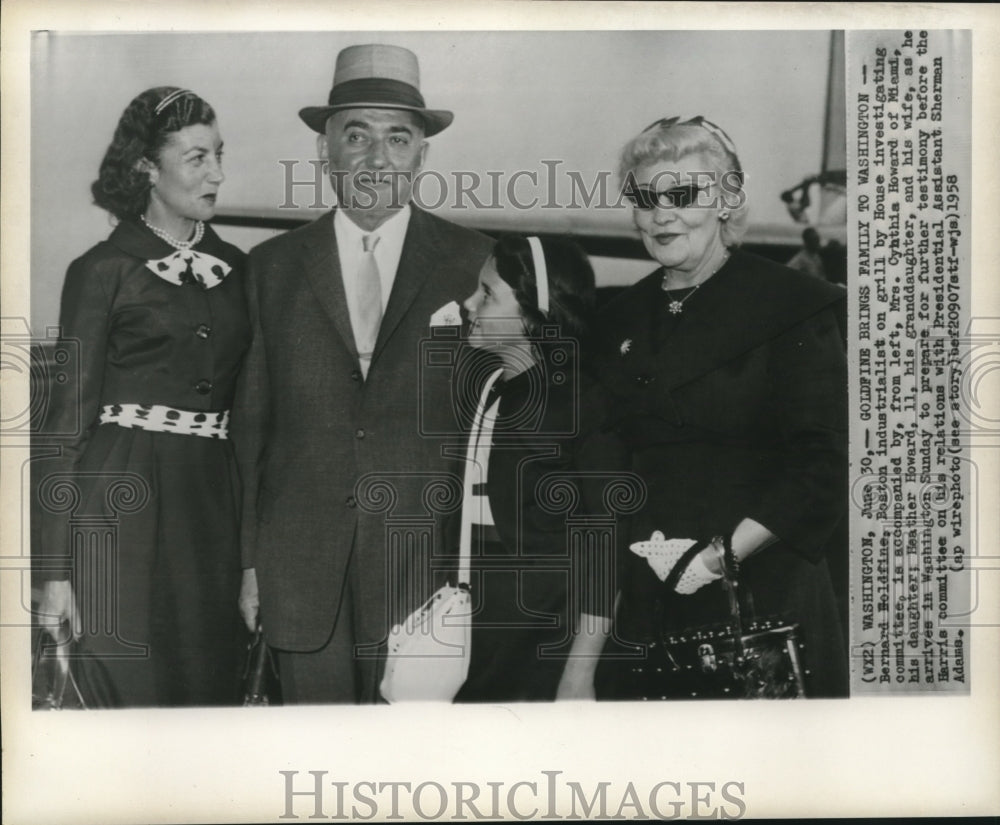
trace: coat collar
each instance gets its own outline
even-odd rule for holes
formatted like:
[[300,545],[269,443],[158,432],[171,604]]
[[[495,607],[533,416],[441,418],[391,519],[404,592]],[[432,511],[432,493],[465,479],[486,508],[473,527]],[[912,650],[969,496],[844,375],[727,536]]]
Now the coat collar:
[[660,389],[676,388],[758,347],[844,297],[844,292],[836,287],[751,254],[735,250],[725,265],[702,285],[695,299],[687,306],[667,340],[655,342],[655,313],[662,312],[662,270],[656,270],[609,305],[602,317],[601,371],[615,383],[657,383]]
[[[357,354],[343,282],[333,223],[334,210],[303,228],[301,237],[304,272],[321,306],[330,317],[345,345],[357,360]],[[434,266],[438,243],[435,227],[427,214],[415,206],[411,206],[412,211],[403,246],[402,253],[372,358],[373,365],[417,296]]]

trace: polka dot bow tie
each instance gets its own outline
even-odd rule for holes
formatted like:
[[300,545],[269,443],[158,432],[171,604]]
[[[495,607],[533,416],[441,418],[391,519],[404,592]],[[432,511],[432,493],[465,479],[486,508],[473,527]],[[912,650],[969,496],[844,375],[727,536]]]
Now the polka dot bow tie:
[[163,258],[146,261],[146,265],[154,274],[175,285],[195,284],[207,290],[219,285],[231,270],[230,265],[220,259],[206,253],[183,249]]

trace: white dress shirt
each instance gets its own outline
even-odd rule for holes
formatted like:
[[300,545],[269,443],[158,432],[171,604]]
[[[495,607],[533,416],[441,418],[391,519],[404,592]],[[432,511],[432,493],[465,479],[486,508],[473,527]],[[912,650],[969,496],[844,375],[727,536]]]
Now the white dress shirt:
[[334,216],[334,227],[342,278],[352,324],[356,324],[358,310],[357,301],[357,276],[364,253],[363,238],[368,235],[379,236],[379,241],[373,253],[379,270],[383,313],[387,305],[398,268],[412,208],[408,204],[372,232],[367,232],[350,220],[342,210],[336,210]]

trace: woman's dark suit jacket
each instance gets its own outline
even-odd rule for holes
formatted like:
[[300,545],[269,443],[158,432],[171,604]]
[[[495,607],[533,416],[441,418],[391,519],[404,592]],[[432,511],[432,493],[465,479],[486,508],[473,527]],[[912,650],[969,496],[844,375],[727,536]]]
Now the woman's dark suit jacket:
[[595,368],[611,397],[612,413],[606,427],[621,438],[631,455],[630,466],[647,484],[647,502],[632,519],[621,557],[621,603],[617,635],[634,640],[653,639],[657,601],[671,625],[677,628],[724,620],[728,608],[718,581],[689,596],[667,594],[646,561],[627,550],[628,543],[646,539],[657,529],[668,538],[702,539],[730,532],[745,516],[757,520],[781,539],[744,563],[741,579],[751,593],[758,617],[780,615],[802,623],[811,695],[838,694],[846,689],[846,661],[833,591],[825,559],[832,533],[847,511],[847,378],[844,345],[836,323],[843,290],[753,255],[734,251],[727,263],[687,300],[679,317],[668,314],[660,269],[612,300],[601,316]]

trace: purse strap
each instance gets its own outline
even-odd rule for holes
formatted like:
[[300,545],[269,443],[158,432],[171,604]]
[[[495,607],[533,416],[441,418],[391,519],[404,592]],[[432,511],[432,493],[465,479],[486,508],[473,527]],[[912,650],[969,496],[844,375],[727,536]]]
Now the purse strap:
[[[499,367],[489,377],[482,391],[469,435],[464,473],[458,580],[459,585],[469,585],[472,529],[473,524],[479,523],[488,515],[492,522],[488,498],[484,495],[477,495],[474,491],[477,484],[485,484],[488,467],[489,450],[499,399],[487,409],[487,403],[491,390],[504,371]],[[481,514],[480,518],[473,518]]]
[[738,577],[739,565],[733,552],[730,533],[726,533],[723,538],[724,550],[721,560],[723,586],[727,594],[732,622],[732,631],[735,648],[741,661],[745,655],[743,640],[743,626],[741,610]]
[[696,542],[687,548],[670,570],[664,582],[664,587],[667,592],[672,592],[690,563],[696,556],[709,546],[710,541],[702,541]]
[[[726,533],[723,538],[724,551],[721,561],[723,587],[726,592],[729,606],[733,639],[738,656],[743,657],[744,653],[741,606],[739,597],[738,564],[733,553],[730,534]],[[669,572],[663,586],[668,592],[672,592],[685,571],[694,558],[710,545],[712,541],[701,541],[693,544],[682,554]]]

